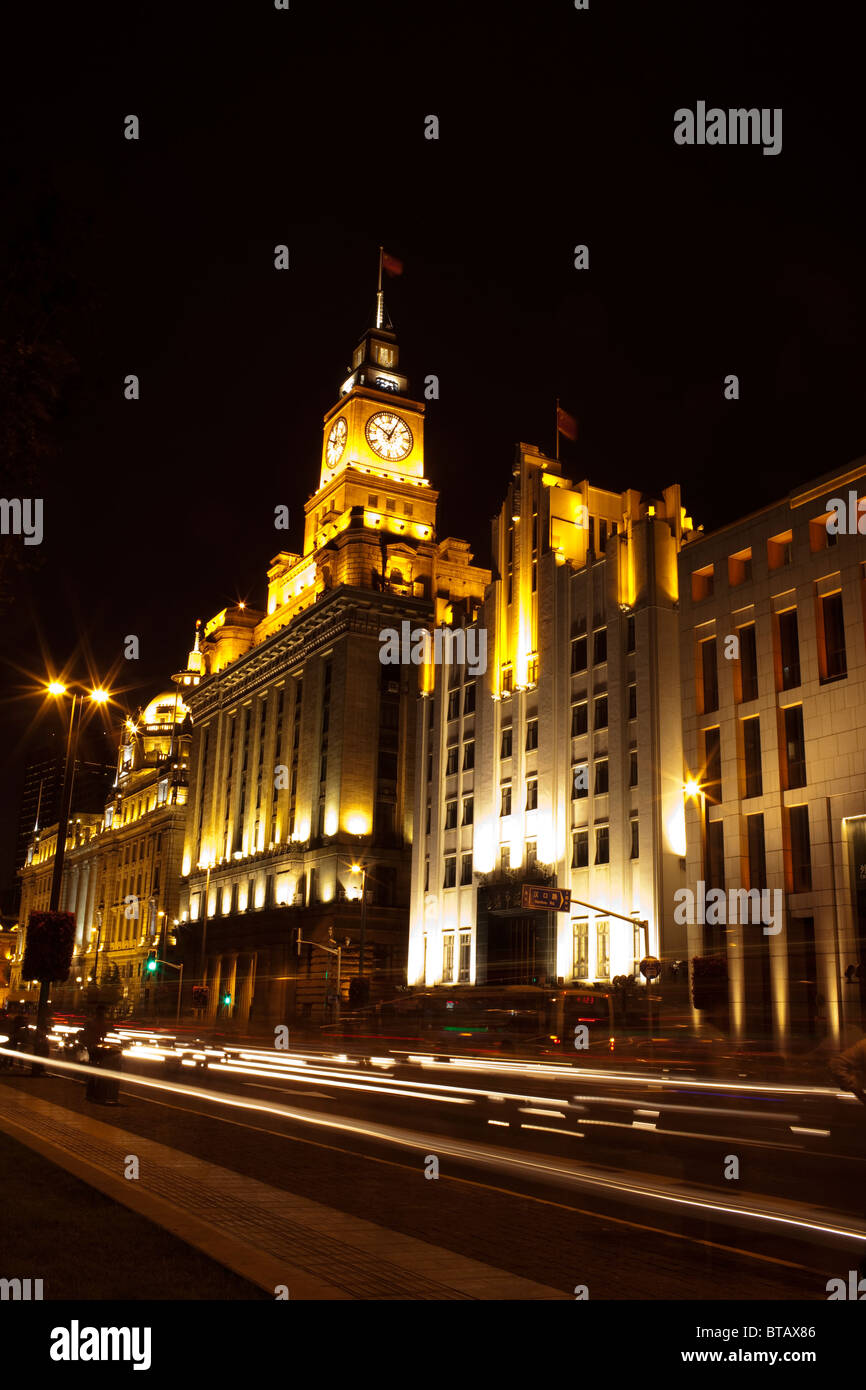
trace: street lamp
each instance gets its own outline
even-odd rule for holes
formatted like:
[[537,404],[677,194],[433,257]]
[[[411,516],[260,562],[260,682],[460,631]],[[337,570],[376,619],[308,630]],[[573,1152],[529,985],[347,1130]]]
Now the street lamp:
[[[94,704],[105,704],[110,698],[109,693],[100,688],[88,691],[82,686],[71,691],[58,680],[47,683],[46,692],[57,699],[68,693],[72,696],[67,735],[66,752],[61,790],[57,840],[53,869],[48,911],[55,914],[59,909],[66,844],[66,831],[69,819],[79,732],[76,722],[76,711],[85,694]],[[37,1016],[37,1038],[47,1023],[48,1002],[51,982],[43,980],[40,985],[40,992]]]
[[361,875],[361,917],[358,970],[358,978],[362,979],[364,975],[366,932],[366,878],[367,874],[366,867],[354,862],[351,866],[351,873]]

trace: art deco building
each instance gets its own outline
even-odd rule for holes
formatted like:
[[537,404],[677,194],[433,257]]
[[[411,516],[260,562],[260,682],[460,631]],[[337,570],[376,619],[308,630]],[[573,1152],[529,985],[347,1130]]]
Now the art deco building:
[[[415,800],[418,834],[413,861],[411,932],[408,972],[410,983],[507,983],[602,981],[633,972],[647,951],[671,961],[685,955],[685,930],[673,922],[674,892],[685,880],[683,765],[678,664],[677,555],[691,528],[675,485],[652,499],[632,490],[620,494],[564,477],[560,463],[521,443],[504,505],[492,525],[495,577],[476,621],[488,638],[488,670],[473,678],[459,662],[436,672],[435,687],[421,703],[417,731],[422,775]],[[521,885],[542,883],[572,890],[570,913],[529,912],[522,907]]]
[[[144,969],[150,951],[164,958],[179,915],[180,871],[187,797],[190,730],[183,696],[199,680],[199,654],[191,652],[187,670],[174,677],[175,689],[158,694],[138,716],[125,722],[119,741],[115,782],[103,813],[72,816],[68,827],[59,907],[76,915],[75,948],[69,982],[53,986],[52,1001],[56,1008],[79,1006],[98,986],[100,996],[123,1012],[152,1012],[157,1004],[156,991],[176,993],[175,972],[160,970],[151,980]],[[21,874],[22,894],[18,951],[12,965],[10,999],[36,999],[39,986],[20,981],[20,967],[29,912],[48,909],[58,829],[56,824],[34,836]]]
[[470,620],[481,600],[490,572],[473,567],[466,542],[436,538],[437,494],[425,475],[424,402],[414,399],[399,366],[399,347],[380,293],[372,325],[361,337],[336,402],[325,415],[318,488],[306,503],[302,554],[280,551],[270,563],[266,609],[226,608],[205,625],[202,644],[203,679],[188,697],[194,725],[191,801],[183,866],[193,976],[201,976],[199,951],[205,946],[209,1015],[228,1013],[240,1022],[332,1017],[336,999],[336,947],[341,949],[341,997],[359,968],[362,873],[366,875],[364,974],[377,994],[405,978],[415,757],[415,710],[423,666],[381,662],[382,631]]
[[[782,1042],[791,1033],[838,1035],[845,1025],[866,1026],[866,526],[866,459],[793,490],[785,499],[691,542],[680,556],[684,730],[686,766],[697,785],[688,804],[688,886],[697,895],[699,882],[724,894],[725,918],[688,925],[690,955],[721,958],[727,969],[731,1029],[735,1035],[762,1034]],[[769,932],[745,910],[744,891],[768,890],[767,907],[781,909]]]

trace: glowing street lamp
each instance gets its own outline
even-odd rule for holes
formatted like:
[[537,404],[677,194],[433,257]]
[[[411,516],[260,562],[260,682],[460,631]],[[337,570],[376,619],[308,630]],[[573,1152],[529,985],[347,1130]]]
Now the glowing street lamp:
[[366,880],[367,872],[365,867],[354,862],[351,866],[351,873],[361,875],[361,919],[358,968],[358,976],[361,980],[364,974],[366,931]]

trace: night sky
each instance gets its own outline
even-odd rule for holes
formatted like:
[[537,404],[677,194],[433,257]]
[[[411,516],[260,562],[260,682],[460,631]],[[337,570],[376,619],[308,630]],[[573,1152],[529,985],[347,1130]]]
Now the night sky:
[[[47,353],[50,407],[33,427],[38,453],[0,457],[0,496],[44,498],[44,543],[13,551],[29,568],[7,570],[0,653],[0,886],[9,879],[26,733],[51,728],[33,682],[49,668],[108,680],[134,710],[184,664],[195,624],[241,598],[262,607],[269,558],[302,545],[304,503],[318,483],[322,415],[335,401],[355,344],[374,307],[378,243],[405,262],[405,274],[384,287],[412,391],[420,397],[426,374],[439,376],[441,399],[428,405],[426,474],[441,493],[438,534],[467,537],[480,564],[489,564],[489,519],[500,506],[518,439],[553,450],[554,398],[579,419],[578,443],[562,442],[565,472],[613,488],[657,489],[679,480],[690,513],[709,530],[865,453],[862,62],[853,6],[592,0],[586,13],[564,0],[522,5],[292,2],[287,13],[262,0],[231,4],[16,5],[3,34],[2,403],[6,411],[22,346]],[[773,158],[757,147],[677,147],[673,139],[675,109],[697,104],[783,109],[783,151]],[[274,531],[274,506],[291,507],[292,531]],[[140,636],[141,660],[122,661],[125,635]],[[141,400],[123,400],[126,374],[140,375]],[[290,246],[290,270],[274,270],[273,246]],[[741,400],[724,400],[724,376],[739,375]],[[589,245],[590,270],[573,269],[575,244]],[[126,115],[140,117],[140,140],[123,139]],[[424,139],[424,118],[439,116],[440,140]]]

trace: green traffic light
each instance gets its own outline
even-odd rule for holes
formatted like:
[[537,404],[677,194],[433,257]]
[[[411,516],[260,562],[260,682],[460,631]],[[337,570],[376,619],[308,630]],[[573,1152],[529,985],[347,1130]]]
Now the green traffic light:
[[149,972],[155,972],[157,968],[157,961],[154,959],[150,959],[147,963],[147,967],[146,967]]
[[223,999],[223,1003],[227,1006],[231,1004],[231,994],[226,994]]

